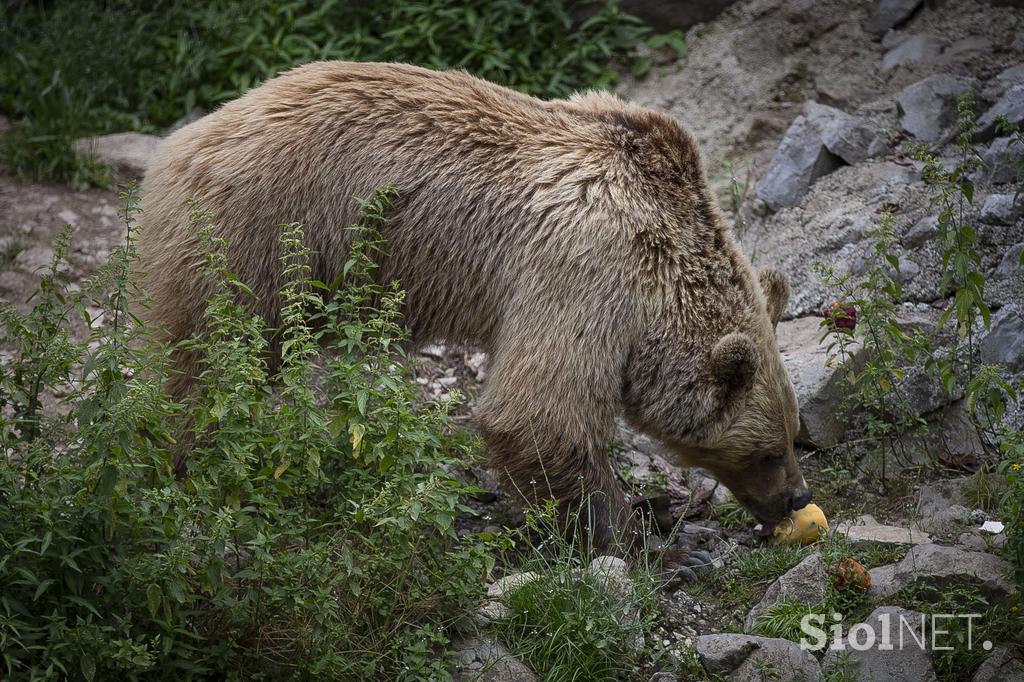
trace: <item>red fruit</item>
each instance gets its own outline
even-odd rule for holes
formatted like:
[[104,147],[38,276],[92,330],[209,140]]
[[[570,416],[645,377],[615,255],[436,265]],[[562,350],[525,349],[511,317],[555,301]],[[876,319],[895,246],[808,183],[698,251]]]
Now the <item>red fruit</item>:
[[834,302],[831,307],[822,312],[822,316],[827,319],[834,328],[854,330],[856,326],[856,308],[852,306],[844,306]]

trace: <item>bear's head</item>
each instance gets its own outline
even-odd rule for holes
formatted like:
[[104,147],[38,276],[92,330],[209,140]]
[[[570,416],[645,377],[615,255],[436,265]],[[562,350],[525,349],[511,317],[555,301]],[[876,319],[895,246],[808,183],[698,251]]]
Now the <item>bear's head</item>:
[[639,427],[664,441],[686,465],[705,468],[732,491],[768,531],[792,511],[804,507],[812,498],[796,460],[793,443],[799,427],[798,403],[775,338],[775,327],[788,300],[788,285],[779,271],[762,271],[756,283],[750,268],[740,268],[739,286],[696,297],[683,290],[676,303],[658,313],[631,354],[624,373],[623,395],[627,418]]

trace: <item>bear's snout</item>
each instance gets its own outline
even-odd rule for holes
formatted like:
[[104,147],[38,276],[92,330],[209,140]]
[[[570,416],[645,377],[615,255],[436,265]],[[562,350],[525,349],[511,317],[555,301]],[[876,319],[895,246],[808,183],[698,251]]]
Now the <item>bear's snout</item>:
[[793,511],[797,511],[807,506],[812,501],[812,492],[807,488],[803,488],[797,490],[790,498],[790,509]]

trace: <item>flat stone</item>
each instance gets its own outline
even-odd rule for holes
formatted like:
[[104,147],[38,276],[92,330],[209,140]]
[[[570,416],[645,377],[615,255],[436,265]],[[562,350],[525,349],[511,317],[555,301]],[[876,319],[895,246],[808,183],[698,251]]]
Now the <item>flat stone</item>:
[[1003,647],[998,647],[988,656],[972,677],[972,682],[1024,682],[1024,663],[1018,658],[1013,658]]
[[[798,443],[820,447],[829,447],[841,441],[846,429],[845,421],[836,411],[843,398],[843,391],[839,383],[840,370],[833,366],[827,366],[827,351],[820,341],[822,335],[821,318],[808,317],[780,322],[777,329],[779,348],[795,389],[800,410],[800,431],[797,437]],[[854,341],[853,354],[860,355],[860,346]]]
[[876,38],[880,38],[889,30],[897,26],[908,19],[921,3],[921,0],[876,0],[873,4],[863,27],[864,31]]
[[[892,606],[884,606],[874,610],[863,623],[853,625],[842,642],[842,650],[829,649],[822,661],[822,667],[826,675],[843,673],[843,679],[851,679],[859,682],[933,682],[937,679],[927,645],[923,614]],[[884,648],[878,645],[884,639],[890,644],[892,648]],[[870,641],[875,642],[872,646],[864,647]],[[927,646],[918,645],[923,640]]]
[[514,657],[500,644],[485,637],[473,637],[452,645],[455,662],[451,671],[455,682],[536,682],[538,678],[526,665]]
[[134,178],[143,177],[151,159],[162,139],[152,135],[129,132],[79,139],[74,142],[75,152],[80,155],[89,156],[102,163],[109,164],[117,173]]
[[997,122],[1000,117],[1005,117],[1009,123],[1019,125],[1024,122],[1024,83],[1017,83],[1010,86],[988,111],[978,119],[978,128],[975,134],[975,139],[983,141],[993,138],[997,133]]
[[902,128],[919,140],[929,142],[938,140],[957,120],[957,101],[960,95],[972,87],[973,80],[945,74],[936,74],[908,86],[900,93],[897,99],[901,115],[900,123]]
[[996,225],[1013,225],[1024,213],[1024,197],[1009,194],[994,194],[986,197],[980,209],[979,220],[985,223]]
[[723,676],[732,681],[743,682],[760,679],[763,671],[769,669],[773,671],[772,682],[815,682],[821,680],[821,670],[815,658],[796,643],[781,638],[767,638],[740,634],[722,633],[699,636],[696,641],[695,648],[706,671],[711,675]]
[[760,602],[751,609],[745,621],[744,630],[749,633],[755,630],[759,619],[774,606],[782,602],[810,606],[824,602],[828,583],[826,567],[819,553],[815,553],[808,556],[769,586]]
[[1007,304],[993,314],[990,328],[981,341],[980,351],[983,362],[990,364],[1000,364],[1015,372],[1024,370],[1024,315],[1017,304]]
[[929,535],[917,529],[881,524],[877,523],[872,517],[863,516],[853,521],[839,524],[835,527],[833,533],[844,536],[848,543],[855,545],[912,545],[927,544],[932,542]]
[[966,582],[974,585],[989,598],[998,601],[1007,599],[1017,592],[1014,584],[1006,577],[1013,568],[1008,562],[991,554],[932,544],[914,546],[901,562],[869,570],[872,581],[868,596],[873,599],[884,599],[919,581],[931,588],[940,589],[945,585],[957,582]]
[[883,57],[882,64],[883,71],[890,71],[898,67],[914,63],[934,61],[938,58],[942,51],[943,43],[930,34],[915,34],[888,51]]
[[819,129],[805,116],[798,116],[790,126],[775,153],[768,168],[757,183],[756,194],[771,210],[776,211],[796,204],[814,181],[842,166],[844,161],[829,151],[822,142]]

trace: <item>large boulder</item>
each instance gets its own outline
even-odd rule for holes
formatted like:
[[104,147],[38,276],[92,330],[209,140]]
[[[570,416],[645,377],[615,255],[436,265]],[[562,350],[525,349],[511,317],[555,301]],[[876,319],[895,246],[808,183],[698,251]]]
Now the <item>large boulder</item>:
[[662,0],[620,0],[619,5],[621,10],[639,18],[658,32],[687,29],[695,24],[711,21],[737,0],[710,0],[698,2],[666,2]]
[[151,159],[162,139],[152,135],[130,132],[113,134],[76,140],[74,144],[75,152],[80,155],[87,156],[112,167],[115,172],[125,177],[138,179],[143,177]]
[[796,204],[814,181],[842,166],[844,161],[829,151],[821,141],[819,129],[805,116],[799,116],[791,124],[770,163],[768,168],[757,184],[755,193],[772,211]]
[[811,606],[821,603],[825,598],[828,585],[826,567],[819,553],[814,553],[804,559],[770,585],[761,601],[751,609],[745,621],[744,630],[752,633],[756,628],[759,619],[777,604],[784,603]]
[[880,38],[889,30],[908,20],[921,3],[921,0],[875,0],[863,25],[864,32],[876,38]]
[[982,159],[984,166],[977,174],[986,178],[994,184],[1002,184],[1014,182],[1021,178],[1024,161],[1024,144],[1015,137],[999,137],[981,150]]
[[1013,194],[994,194],[986,197],[981,207],[979,217],[981,222],[994,225],[1013,225],[1024,213],[1024,198]]
[[[828,352],[820,340],[822,335],[821,318],[806,317],[780,322],[776,330],[780,351],[796,391],[800,412],[800,431],[797,437],[798,443],[820,447],[829,447],[840,442],[846,430],[845,419],[837,412],[843,398],[843,389],[840,383],[841,370],[828,363]],[[853,352],[859,355],[859,344],[854,343]]]
[[821,679],[821,670],[815,658],[797,644],[786,639],[758,637],[749,635],[723,633],[699,636],[694,646],[707,673],[738,682],[760,679],[762,672],[769,669],[773,671],[772,680],[776,682],[815,682]]
[[882,65],[883,71],[890,71],[898,67],[916,63],[933,61],[941,54],[943,43],[933,36],[926,34],[914,34],[890,50],[883,56]]
[[927,142],[937,141],[957,121],[957,101],[961,94],[972,88],[973,80],[945,74],[936,74],[908,86],[899,95],[897,99],[901,113],[900,123],[902,128],[919,140]]
[[1009,123],[1019,125],[1024,123],[1024,83],[1017,83],[1010,86],[988,111],[978,119],[978,128],[975,134],[975,140],[989,140],[997,134],[997,122],[1001,117],[1005,117]]
[[[919,644],[923,640],[927,645],[927,634],[924,630],[925,619],[923,614],[891,606],[884,606],[874,610],[863,623],[853,625],[841,642],[841,649],[829,649],[822,661],[822,668],[826,674],[862,682],[933,682],[937,680],[928,648]],[[884,647],[879,644],[884,638],[890,645]]]
[[971,682],[1024,682],[1024,661],[1011,657],[1005,649],[997,648],[988,656],[972,677]]
[[844,165],[859,163],[886,151],[886,146],[876,133],[851,115],[836,108],[809,101],[805,104],[804,115],[797,117],[789,127],[768,168],[757,185],[756,195],[774,211],[797,203],[814,181]]
[[996,601],[1009,599],[1017,590],[1007,576],[1013,568],[1008,562],[991,554],[932,544],[914,546],[901,562],[875,568],[869,571],[872,581],[868,596],[877,600],[884,599],[915,583],[921,582],[930,589],[940,589],[945,585],[961,582],[972,584],[988,597]]
[[993,364],[1000,364],[1012,371],[1016,372],[1024,370],[1024,315],[1017,304],[1009,304],[999,309],[992,317],[990,329],[982,339],[980,351],[982,360],[986,363]]

